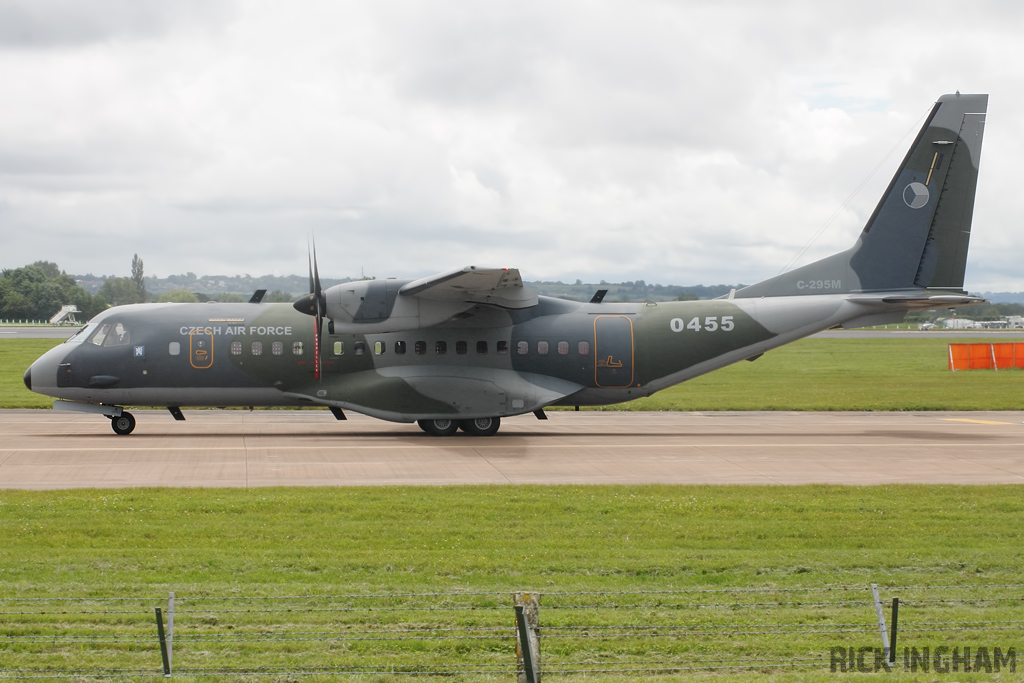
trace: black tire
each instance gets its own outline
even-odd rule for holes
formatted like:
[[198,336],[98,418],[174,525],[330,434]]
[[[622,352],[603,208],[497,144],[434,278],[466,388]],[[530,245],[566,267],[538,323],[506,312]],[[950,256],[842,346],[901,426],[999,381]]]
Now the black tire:
[[129,412],[122,412],[120,416],[111,418],[111,425],[114,432],[119,435],[127,435],[133,432],[136,425],[136,420]]
[[459,422],[451,419],[432,419],[430,420],[419,420],[417,423],[423,431],[433,436],[451,436],[459,429]]
[[495,417],[489,418],[479,418],[468,420],[463,420],[460,424],[461,429],[468,434],[475,436],[492,436],[497,432],[500,426],[500,418]]

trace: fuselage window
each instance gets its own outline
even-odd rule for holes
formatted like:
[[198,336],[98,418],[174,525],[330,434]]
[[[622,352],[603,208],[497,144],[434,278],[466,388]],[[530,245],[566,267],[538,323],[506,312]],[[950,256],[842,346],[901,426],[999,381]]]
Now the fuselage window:
[[294,341],[292,347],[292,351],[293,355],[303,355],[303,343],[300,341]]
[[440,355],[446,354],[447,350],[447,345],[445,341],[436,341],[435,344],[435,354]]
[[557,350],[560,355],[567,355],[569,352],[569,343],[566,341],[559,341],[557,344]]
[[374,355],[381,355],[385,352],[386,348],[386,343],[382,341],[375,341],[374,344]]
[[242,354],[242,343],[239,341],[232,341],[230,345],[230,351],[231,355],[235,355],[236,356]]
[[414,345],[414,353],[417,355],[424,355],[426,352],[426,341],[416,341]]
[[337,356],[338,355],[344,355],[344,346],[343,342],[339,341],[335,341],[333,344],[333,354]]
[[263,345],[261,341],[255,341],[251,343],[251,354],[254,356],[258,356],[262,355],[263,349]]
[[519,341],[517,344],[517,353],[520,355],[526,355],[529,351],[529,345],[527,341]]
[[396,341],[394,347],[395,353],[399,355],[405,354],[407,349],[405,341]]
[[354,343],[355,355],[364,355],[366,350],[366,346],[365,342],[361,341],[357,341]]
[[589,342],[585,341],[580,341],[578,344],[578,353],[581,355],[588,355],[590,348]]
[[488,341],[482,340],[477,342],[476,347],[477,354],[488,354]]
[[508,341],[498,341],[496,347],[496,352],[500,355],[507,355],[509,350]]
[[466,354],[468,350],[468,345],[466,341],[456,341],[456,353],[460,355]]
[[180,354],[180,342],[174,341],[169,343],[168,351],[170,356],[176,356]]
[[537,350],[538,354],[543,355],[548,354],[549,349],[549,345],[547,341],[539,341],[537,344]]
[[271,346],[271,350],[273,355],[283,355],[283,342],[279,341],[274,341]]

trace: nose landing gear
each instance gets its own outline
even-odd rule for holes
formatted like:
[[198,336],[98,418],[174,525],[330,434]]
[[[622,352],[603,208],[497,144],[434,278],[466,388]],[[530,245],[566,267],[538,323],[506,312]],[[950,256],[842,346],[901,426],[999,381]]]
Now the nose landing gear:
[[111,425],[114,432],[119,435],[128,435],[133,431],[136,425],[136,419],[129,413],[123,410],[119,416],[111,417]]

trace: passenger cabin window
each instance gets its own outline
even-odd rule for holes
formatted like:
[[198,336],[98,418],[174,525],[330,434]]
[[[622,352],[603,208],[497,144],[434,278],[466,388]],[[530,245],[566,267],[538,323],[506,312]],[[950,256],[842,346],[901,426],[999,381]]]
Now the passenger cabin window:
[[366,350],[366,346],[365,342],[361,341],[357,341],[354,343],[355,355],[364,355]]
[[337,356],[344,354],[344,346],[343,342],[339,341],[335,341],[333,344],[333,354]]
[[488,354],[488,341],[482,340],[477,342],[476,346],[476,350],[477,354]]
[[581,355],[588,355],[590,348],[589,342],[585,341],[580,341],[578,344],[578,353]]
[[414,345],[414,353],[417,355],[422,355],[426,354],[426,341],[416,341]]
[[278,356],[283,355],[283,342],[279,341],[274,341],[276,342],[272,342],[271,349],[272,354]]
[[468,345],[466,341],[456,341],[456,353],[460,355],[466,354],[468,350]]
[[528,342],[524,341],[519,341],[517,344],[517,353],[520,355],[526,355],[529,351],[529,346]]
[[548,354],[549,349],[549,345],[547,341],[539,341],[537,344],[537,350],[538,354],[543,355]]
[[405,354],[407,349],[405,341],[396,341],[394,346],[394,350],[397,355]]
[[180,342],[174,341],[169,343],[168,351],[170,356],[176,356],[180,354]]
[[569,343],[566,341],[559,341],[557,345],[557,350],[560,355],[567,355],[569,352]]
[[374,344],[374,355],[381,355],[385,353],[386,347],[386,343],[382,341],[375,341]]
[[232,341],[230,345],[230,351],[231,355],[235,355],[236,356],[242,354],[242,343],[239,341]]
[[445,341],[437,341],[435,344],[435,355],[441,355],[446,354],[447,350],[447,345]]
[[508,341],[498,341],[496,347],[496,352],[500,355],[507,355],[509,351]]
[[300,341],[294,341],[292,347],[292,353],[297,356],[303,354],[303,343]]
[[262,355],[263,350],[263,346],[262,342],[258,341],[253,341],[251,344],[251,354],[254,356],[258,356]]

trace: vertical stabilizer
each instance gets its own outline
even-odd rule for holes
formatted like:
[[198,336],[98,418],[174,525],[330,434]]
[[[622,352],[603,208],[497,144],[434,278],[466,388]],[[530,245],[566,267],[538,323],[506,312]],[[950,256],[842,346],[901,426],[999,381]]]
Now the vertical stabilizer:
[[940,96],[853,248],[739,291],[737,297],[776,296],[917,289],[962,289],[969,243],[988,95],[953,95]]

